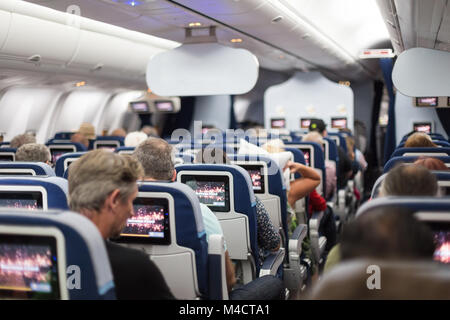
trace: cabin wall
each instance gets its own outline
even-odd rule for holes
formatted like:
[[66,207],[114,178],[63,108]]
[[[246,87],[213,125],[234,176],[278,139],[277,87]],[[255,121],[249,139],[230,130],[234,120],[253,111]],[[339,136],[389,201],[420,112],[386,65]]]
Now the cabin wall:
[[349,129],[353,130],[354,106],[354,101],[353,92],[350,87],[337,84],[327,79],[317,72],[312,72],[308,73],[297,73],[291,79],[284,83],[269,88],[264,94],[265,127],[270,129],[270,118],[286,118],[286,128],[290,130],[300,130],[300,118],[322,118],[328,125],[327,130],[334,131],[331,127],[331,117],[347,117],[347,121]]
[[63,92],[59,90],[50,88],[13,87],[5,92],[0,101],[0,131],[5,132],[4,141],[9,141],[15,136],[30,131],[36,132],[37,141],[41,143],[45,142],[47,129],[59,98]]
[[396,144],[398,144],[404,135],[412,131],[413,129],[413,122],[426,122],[430,121],[434,123],[434,132],[442,134],[444,137],[448,137],[437,115],[435,108],[428,108],[426,107],[422,108],[413,106],[413,102],[412,98],[404,95],[397,91],[396,96],[395,114],[396,120]]
[[81,123],[86,122],[93,124],[96,129],[96,133],[100,135],[103,128],[99,128],[100,120],[104,109],[111,95],[112,94],[101,90],[84,89],[76,90],[70,93],[62,104],[58,109],[53,120],[53,126],[49,136],[53,136],[56,132],[65,131],[73,131],[78,129]]
[[[99,125],[99,130],[107,130],[109,133],[115,129],[123,127],[126,119],[126,115],[129,108],[129,102],[137,99],[142,96],[142,91],[129,91],[125,92],[121,92],[114,95],[111,100],[105,108],[104,112],[101,118]],[[137,116],[133,112],[133,115]]]
[[[193,121],[202,121],[202,125],[212,125],[219,129],[224,130],[229,129],[231,106],[231,99],[229,95],[220,95],[218,96],[202,96],[196,97],[196,102],[194,114]],[[193,131],[194,123],[191,123],[191,131]]]

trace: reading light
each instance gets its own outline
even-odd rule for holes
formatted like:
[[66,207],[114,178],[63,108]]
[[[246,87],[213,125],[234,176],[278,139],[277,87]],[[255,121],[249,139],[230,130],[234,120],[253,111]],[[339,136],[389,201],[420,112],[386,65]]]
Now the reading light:
[[240,43],[244,41],[240,38],[236,38],[229,40],[233,43]]
[[192,22],[187,26],[192,27],[200,27],[203,25],[199,22]]
[[75,84],[76,87],[80,87],[86,85],[86,82],[84,81],[82,81]]
[[141,4],[141,2],[136,0],[130,0],[124,3],[133,7],[137,6]]

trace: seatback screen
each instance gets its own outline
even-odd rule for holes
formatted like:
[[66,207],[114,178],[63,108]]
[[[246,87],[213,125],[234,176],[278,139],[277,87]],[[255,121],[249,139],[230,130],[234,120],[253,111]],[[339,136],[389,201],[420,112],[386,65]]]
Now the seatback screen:
[[265,193],[264,176],[264,167],[261,165],[252,165],[242,164],[238,166],[240,166],[245,169],[249,173],[252,183],[253,189],[255,194],[260,194]]
[[10,162],[14,161],[14,156],[12,155],[0,155],[0,161],[6,161]]
[[331,127],[334,128],[347,128],[347,118],[332,118],[331,121]]
[[302,118],[301,120],[300,118],[300,128],[304,129],[308,129],[311,121],[311,119],[306,119]]
[[43,200],[42,193],[38,191],[0,191],[0,207],[12,208],[32,210],[43,209]]
[[450,264],[450,223],[446,223],[426,222],[431,228],[433,232],[434,243],[436,248],[433,257],[434,260],[443,263]]
[[212,211],[221,212],[230,212],[230,203],[229,180],[228,176],[217,176],[195,175],[181,175],[181,182],[184,183],[194,190],[198,197],[200,202],[208,206]]
[[125,227],[120,234],[122,240],[139,241],[141,240],[146,243],[155,244],[171,244],[170,234],[169,213],[169,204],[167,199],[163,198],[151,198],[137,197],[133,203],[134,215],[128,219]]
[[62,149],[50,148],[51,156],[52,160],[52,163],[56,163],[56,162],[63,154],[75,152],[73,148]]
[[174,107],[172,102],[170,101],[155,101],[155,106],[158,111],[165,112],[172,112],[174,111]]
[[279,118],[281,119],[271,119],[271,128],[285,128],[286,126],[286,121],[287,120]]
[[432,128],[431,123],[427,122],[423,122],[425,123],[414,123],[413,126],[413,130],[419,132],[423,132],[428,134],[431,133]]
[[52,237],[42,236],[34,236],[14,235],[0,234],[0,298],[7,299],[60,299],[58,268],[58,260],[56,248],[56,239]]
[[429,107],[438,106],[438,97],[417,97],[416,100],[416,106],[427,106]]
[[300,149],[304,155],[306,165],[309,166],[311,166],[310,159],[311,150],[310,149],[300,148]]
[[147,102],[145,101],[142,101],[138,102],[131,102],[130,105],[133,111],[139,113],[143,113],[150,112],[149,106]]

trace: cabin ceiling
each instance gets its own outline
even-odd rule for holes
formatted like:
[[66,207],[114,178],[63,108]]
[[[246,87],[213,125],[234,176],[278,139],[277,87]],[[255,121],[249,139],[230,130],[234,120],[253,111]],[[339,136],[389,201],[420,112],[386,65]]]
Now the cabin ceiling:
[[[359,29],[349,25],[345,26],[332,19],[338,8],[341,15],[350,14],[349,7],[360,6],[361,0],[347,0],[344,6],[335,7],[336,1],[286,0],[132,0],[27,0],[31,2],[65,12],[70,5],[80,6],[82,16],[128,29],[183,43],[185,36],[185,28],[192,22],[199,22],[204,26],[217,26],[217,41],[226,46],[248,49],[257,56],[262,67],[271,70],[285,72],[318,70],[333,81],[341,80],[360,81],[371,79],[382,79],[377,59],[358,59],[358,51],[369,48],[383,48],[390,47],[387,30],[384,37],[378,37],[364,43],[364,47],[358,48],[352,47],[354,36],[370,38],[365,29]],[[359,18],[362,12],[368,15],[375,15],[381,21],[375,0],[364,0],[370,2],[376,10],[367,9],[359,12],[351,11]],[[242,43],[230,43],[233,38],[243,39]],[[346,20],[351,21],[354,16],[349,16]],[[332,31],[339,28],[340,33]]]

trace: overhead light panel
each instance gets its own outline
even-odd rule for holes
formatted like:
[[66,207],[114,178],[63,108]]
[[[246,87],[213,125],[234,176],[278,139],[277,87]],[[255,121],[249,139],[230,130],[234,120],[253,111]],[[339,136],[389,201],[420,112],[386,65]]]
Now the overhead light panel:
[[192,28],[195,27],[200,27],[203,25],[199,22],[190,22],[188,26]]

